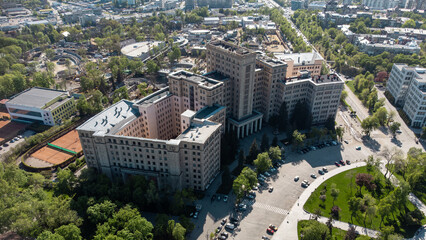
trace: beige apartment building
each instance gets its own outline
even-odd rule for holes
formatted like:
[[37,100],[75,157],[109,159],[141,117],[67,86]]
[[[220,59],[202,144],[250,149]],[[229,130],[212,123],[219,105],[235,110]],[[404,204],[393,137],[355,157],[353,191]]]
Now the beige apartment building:
[[335,118],[338,108],[341,93],[344,87],[344,82],[335,74],[319,76],[311,76],[306,72],[302,72],[302,75],[298,77],[286,79],[285,81],[281,81],[279,85],[279,94],[281,97],[281,102],[285,101],[287,105],[288,114],[290,118],[294,111],[296,105],[299,101],[303,102],[304,101],[308,103],[312,114],[312,124],[324,124],[328,118],[331,117]]
[[285,79],[287,66],[285,62],[279,60],[266,57],[258,57],[256,61],[256,72],[254,94],[254,109],[259,112],[261,112],[265,121],[269,121],[269,119],[272,115],[277,114],[282,103],[282,98],[280,94],[279,87],[280,82]]
[[295,53],[291,54],[279,53],[275,53],[274,56],[279,59],[283,61],[287,64],[287,68],[286,77],[287,78],[299,77],[303,71],[309,71],[312,76],[317,76],[321,75],[321,68],[324,61],[321,55],[316,52],[312,52],[308,53]]
[[228,121],[226,126],[229,131],[231,129],[237,132],[237,136],[240,138],[247,136],[261,129],[263,114],[253,109],[254,86],[255,80],[256,58],[256,53],[248,49],[223,41],[219,40],[210,42],[207,46],[207,71],[211,73],[214,72],[228,77],[229,79],[225,85],[225,95],[228,99],[223,103],[227,107]]
[[142,175],[155,181],[160,189],[168,187],[175,190],[190,188],[203,191],[207,189],[220,170],[220,138],[226,118],[226,107],[216,104],[222,102],[222,91],[223,83],[207,77],[183,71],[169,74],[170,86],[160,90],[138,101],[134,102],[123,100],[111,106],[95,116],[77,128],[88,166],[96,169],[113,179],[126,179],[132,175]]

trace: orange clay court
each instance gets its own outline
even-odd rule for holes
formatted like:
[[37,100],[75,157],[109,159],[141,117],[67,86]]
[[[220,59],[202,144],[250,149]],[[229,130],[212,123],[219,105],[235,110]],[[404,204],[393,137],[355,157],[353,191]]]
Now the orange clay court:
[[55,165],[63,162],[72,157],[72,155],[46,146],[31,154],[31,157],[33,157],[50,163]]
[[[48,146],[44,146],[44,147],[40,149],[30,156],[47,162],[55,165],[63,162],[67,160],[72,157],[72,154],[61,151]],[[82,147],[76,130],[73,130],[56,140],[51,143],[60,147],[68,149],[74,151],[78,153],[82,150]]]
[[50,143],[57,146],[71,150],[78,153],[78,152],[82,151],[82,147],[78,136],[78,133],[75,129],[71,131],[58,139]]

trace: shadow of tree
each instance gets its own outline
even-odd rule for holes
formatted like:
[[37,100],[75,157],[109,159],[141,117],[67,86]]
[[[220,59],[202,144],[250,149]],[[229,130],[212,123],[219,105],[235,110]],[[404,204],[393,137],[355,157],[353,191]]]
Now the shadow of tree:
[[380,150],[381,144],[376,140],[368,136],[363,136],[362,139],[363,144],[367,147],[372,151],[375,152],[379,152]]
[[402,142],[396,138],[392,138],[391,141],[393,143],[399,147],[403,146],[402,145]]

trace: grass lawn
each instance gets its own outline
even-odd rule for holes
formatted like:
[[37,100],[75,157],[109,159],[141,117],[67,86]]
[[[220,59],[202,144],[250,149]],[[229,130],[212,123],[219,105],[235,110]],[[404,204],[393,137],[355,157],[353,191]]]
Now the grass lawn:
[[[351,214],[349,210],[348,203],[349,198],[355,195],[359,188],[355,182],[355,177],[357,173],[368,173],[366,167],[355,168],[341,173],[327,180],[318,187],[312,194],[304,206],[304,209],[314,214],[318,208],[321,212],[321,216],[330,217],[330,210],[333,205],[333,199],[330,194],[331,192],[331,185],[336,183],[336,188],[340,190],[340,192],[334,204],[340,207],[340,221],[351,223]],[[371,219],[367,216],[366,223],[366,227],[375,230],[380,230],[379,227],[381,219],[379,214],[376,214],[374,218]],[[404,229],[395,226],[396,232],[405,236],[403,237],[411,237],[418,228],[415,227]],[[327,186],[325,205],[325,208],[320,207],[321,200],[319,199],[320,193],[324,186]],[[385,189],[385,180],[383,174],[377,172],[376,176],[379,176],[384,194],[380,197],[386,196],[390,189]],[[364,226],[364,217],[359,213],[358,216],[353,218],[353,224],[361,226]],[[408,202],[407,206],[410,211],[414,210],[415,206]],[[362,189],[362,194],[368,193],[364,186]],[[385,220],[383,221],[382,226],[389,223]],[[399,216],[399,212],[395,210],[395,216]],[[425,224],[426,220],[424,219],[422,223]],[[379,199],[376,199],[376,204],[378,203]],[[376,175],[371,173],[369,174]],[[398,223],[400,225],[399,220]]]
[[[331,239],[334,240],[343,240],[345,237],[347,231],[343,230],[333,227],[332,230],[332,235]],[[298,222],[298,235],[300,240],[300,234],[302,229],[306,226],[314,224],[315,220],[303,220]],[[363,235],[359,235],[356,239],[357,240],[368,240],[371,239],[367,236]],[[328,228],[325,224],[321,223],[318,224],[323,225],[328,229]]]
[[351,91],[355,94],[354,82],[352,81],[347,81],[345,82],[347,86],[351,89]]

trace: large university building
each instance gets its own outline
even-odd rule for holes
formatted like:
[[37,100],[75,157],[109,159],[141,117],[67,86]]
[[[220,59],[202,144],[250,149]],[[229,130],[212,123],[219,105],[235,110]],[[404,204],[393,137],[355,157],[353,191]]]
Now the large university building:
[[17,121],[34,122],[51,126],[63,123],[64,121],[68,119],[76,113],[76,103],[73,96],[72,98],[67,91],[58,90],[36,87],[26,90],[12,97],[5,105],[12,119]]
[[322,123],[330,116],[335,117],[338,103],[344,82],[334,75],[310,77],[309,72],[299,77],[286,79],[287,64],[282,61],[259,56],[253,51],[222,41],[215,41],[207,44],[207,74],[200,75],[185,71],[172,72],[168,76],[169,86],[135,102],[123,100],[109,107],[77,128],[88,166],[94,168],[112,178],[125,180],[129,175],[143,175],[155,181],[160,188],[170,187],[175,190],[186,188],[204,191],[208,188],[220,169],[220,143],[221,135],[224,131],[234,130],[240,139],[261,129],[263,118],[266,122],[271,116],[277,114],[283,101],[287,101],[289,116],[293,113],[296,101],[305,101],[311,107],[314,125]]
[[426,69],[417,67],[410,67],[405,64],[397,64],[399,63],[393,65],[387,84],[387,91],[393,96],[395,105],[402,107],[408,118],[410,119],[412,127],[422,127],[426,125]]

